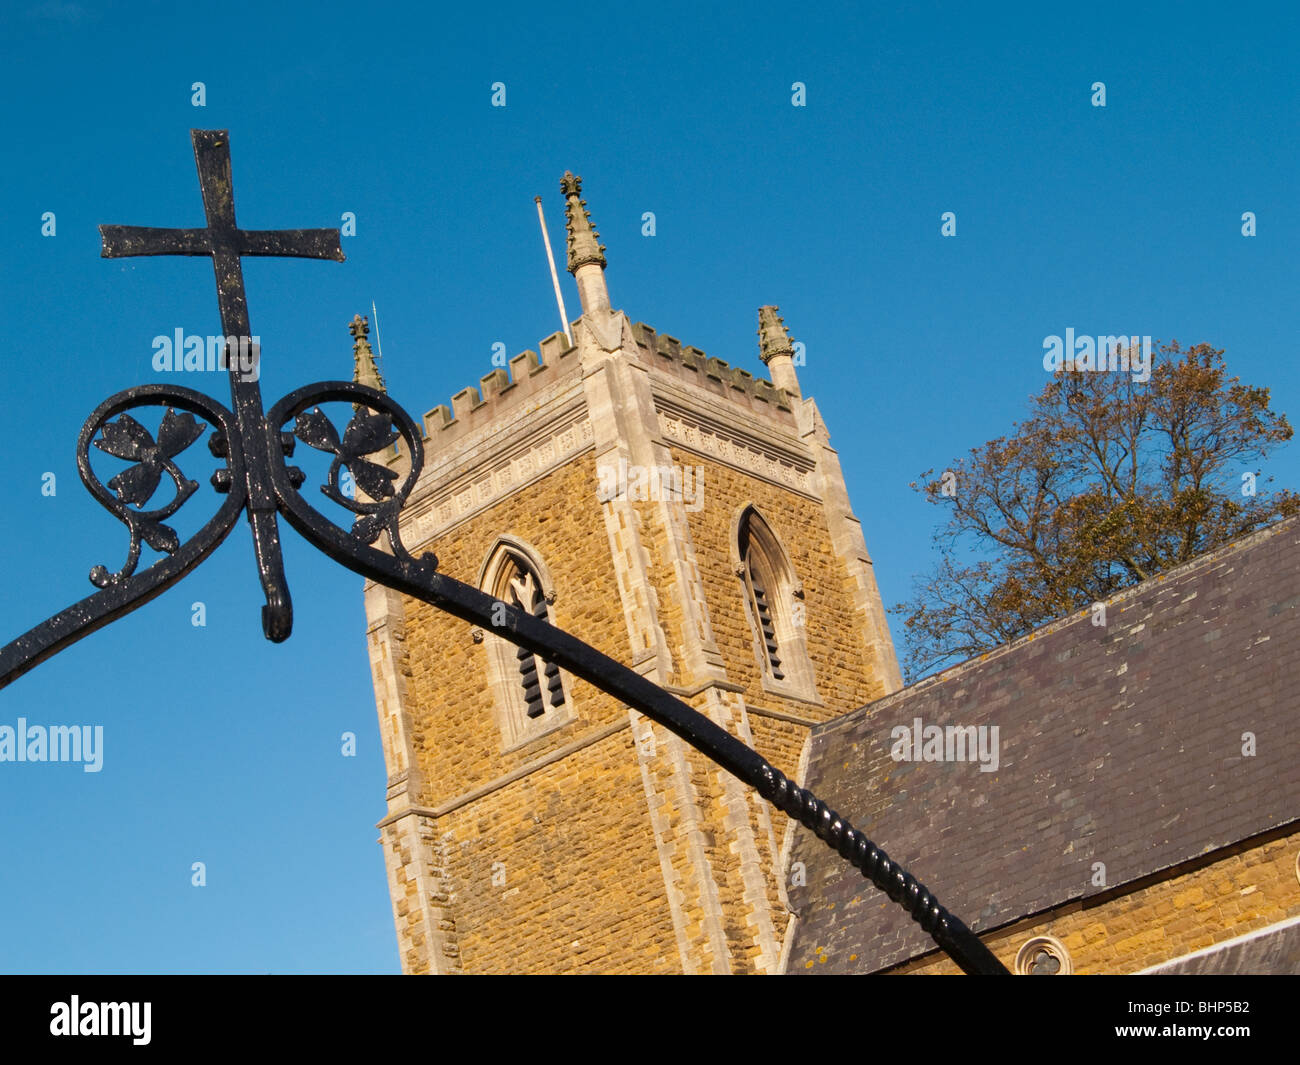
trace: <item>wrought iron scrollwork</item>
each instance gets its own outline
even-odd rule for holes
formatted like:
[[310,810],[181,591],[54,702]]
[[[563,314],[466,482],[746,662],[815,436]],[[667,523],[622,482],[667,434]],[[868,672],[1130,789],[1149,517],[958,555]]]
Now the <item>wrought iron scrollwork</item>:
[[[119,392],[96,408],[83,425],[77,444],[77,463],[84,485],[101,504],[128,526],[131,538],[125,565],[111,574],[104,565],[93,567],[90,576],[99,591],[69,607],[0,648],[0,688],[79,639],[152,600],[208,557],[230,532],[246,502],[243,477],[243,454],[234,417],[226,407],[198,391],[171,385],[146,385]],[[186,478],[173,459],[196,442],[207,426],[216,430],[209,440],[210,449],[226,460],[226,468],[217,470],[217,487],[228,495],[216,514],[184,542],[166,522],[194,495],[198,484]],[[134,463],[104,483],[89,464],[92,442],[104,452]],[[164,415],[156,438],[125,412],[143,407],[164,407]],[[165,505],[149,510],[142,510],[166,476],[172,480],[175,494]],[[162,557],[137,573],[142,542],[159,551]]]
[[[175,515],[199,488],[198,482],[186,478],[174,459],[201,437],[209,425],[194,418],[194,409],[228,432],[233,420],[227,409],[199,393],[163,386],[155,390],[146,386],[117,394],[95,411],[85,422],[78,441],[77,464],[83,483],[102,505],[129,527],[130,539],[126,563],[112,574],[103,564],[93,567],[89,580],[99,589],[117,585],[134,573],[139,562],[142,542],[160,553],[174,556],[181,546],[178,534],[163,522]],[[90,444],[111,456],[134,463],[104,483],[90,465]],[[161,405],[166,407],[155,440],[153,435],[126,410]],[[164,505],[148,510],[143,509],[155,495],[165,474],[171,479],[175,493]]]
[[[370,546],[385,532],[394,556],[415,562],[401,542],[398,521],[402,509],[423,468],[422,432],[410,416],[383,392],[353,382],[333,381],[308,385],[283,398],[267,415],[268,428],[273,432],[293,420],[292,436],[313,448],[333,455],[321,493],[356,516],[349,534],[356,543]],[[289,494],[301,502],[313,521],[331,524],[325,516],[301,499],[297,492],[306,476],[296,467],[288,467],[284,482],[276,484],[283,503]],[[405,475],[366,458],[389,449],[400,437],[410,460]],[[329,417],[318,408],[321,403],[346,401],[354,405],[354,414],[341,435]],[[360,496],[350,496],[341,489],[340,477],[346,467]],[[436,557],[427,554],[422,561],[436,568]]]

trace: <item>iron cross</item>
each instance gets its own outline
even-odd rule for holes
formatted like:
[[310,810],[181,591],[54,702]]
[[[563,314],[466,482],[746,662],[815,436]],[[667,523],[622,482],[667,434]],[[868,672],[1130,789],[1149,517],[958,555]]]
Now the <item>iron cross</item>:
[[[283,569],[271,471],[272,451],[285,445],[266,428],[258,375],[243,372],[230,344],[233,337],[242,347],[253,343],[242,273],[242,256],[267,256],[343,260],[338,229],[242,230],[236,224],[228,130],[191,130],[191,134],[207,223],[206,228],[167,228],[101,225],[102,258],[165,255],[210,256],[213,262],[223,332],[227,340],[227,359],[232,399],[240,440],[225,441],[227,447],[243,447],[247,510],[260,577],[266,600],[261,617],[266,638],[279,643],[291,635],[292,605]],[[260,352],[253,348],[252,358],[260,358]]]

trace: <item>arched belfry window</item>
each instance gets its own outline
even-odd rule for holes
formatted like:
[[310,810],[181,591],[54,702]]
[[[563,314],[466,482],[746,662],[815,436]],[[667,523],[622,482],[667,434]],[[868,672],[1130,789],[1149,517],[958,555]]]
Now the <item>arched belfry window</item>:
[[777,590],[770,563],[757,543],[747,536],[741,550],[742,572],[752,619],[758,630],[760,653],[766,674],[776,680],[785,680],[785,674],[781,667],[781,649],[776,630],[770,595]]
[[[488,669],[506,749],[514,748],[564,724],[571,719],[566,677],[556,665],[484,629],[483,638],[488,654]],[[480,588],[504,604],[521,609],[542,620],[550,622],[555,593],[548,571],[536,551],[524,542],[513,537],[501,537],[489,555],[480,577]]]
[[734,528],[735,571],[741,582],[745,611],[753,633],[755,657],[761,672],[763,687],[775,693],[818,702],[812,665],[807,653],[806,622],[802,586],[780,542],[754,506],[748,505],[740,509]]

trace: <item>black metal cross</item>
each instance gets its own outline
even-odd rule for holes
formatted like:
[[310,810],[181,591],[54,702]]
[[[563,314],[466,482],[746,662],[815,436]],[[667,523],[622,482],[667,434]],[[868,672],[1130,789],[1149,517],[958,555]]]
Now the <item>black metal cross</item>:
[[[338,229],[242,230],[236,224],[228,130],[191,130],[191,134],[208,227],[189,229],[101,225],[102,258],[169,255],[210,256],[213,261],[223,333],[226,338],[232,405],[243,446],[247,510],[260,577],[267,602],[262,614],[264,634],[272,641],[284,641],[292,631],[292,604],[284,574],[276,515],[276,502],[271,480],[271,448],[280,444],[265,431],[263,403],[257,374],[245,374],[231,344],[232,337],[245,350],[251,348],[251,330],[241,267],[241,256],[268,256],[344,260]],[[252,349],[253,358],[260,358],[260,352]]]

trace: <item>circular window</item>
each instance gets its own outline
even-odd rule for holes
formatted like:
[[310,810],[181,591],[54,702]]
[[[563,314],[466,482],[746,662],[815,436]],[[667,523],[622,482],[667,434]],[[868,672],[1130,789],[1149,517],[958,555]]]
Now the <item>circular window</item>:
[[1072,967],[1068,951],[1060,941],[1050,936],[1038,936],[1030,939],[1020,948],[1015,961],[1015,972],[1019,975],[1072,975]]

